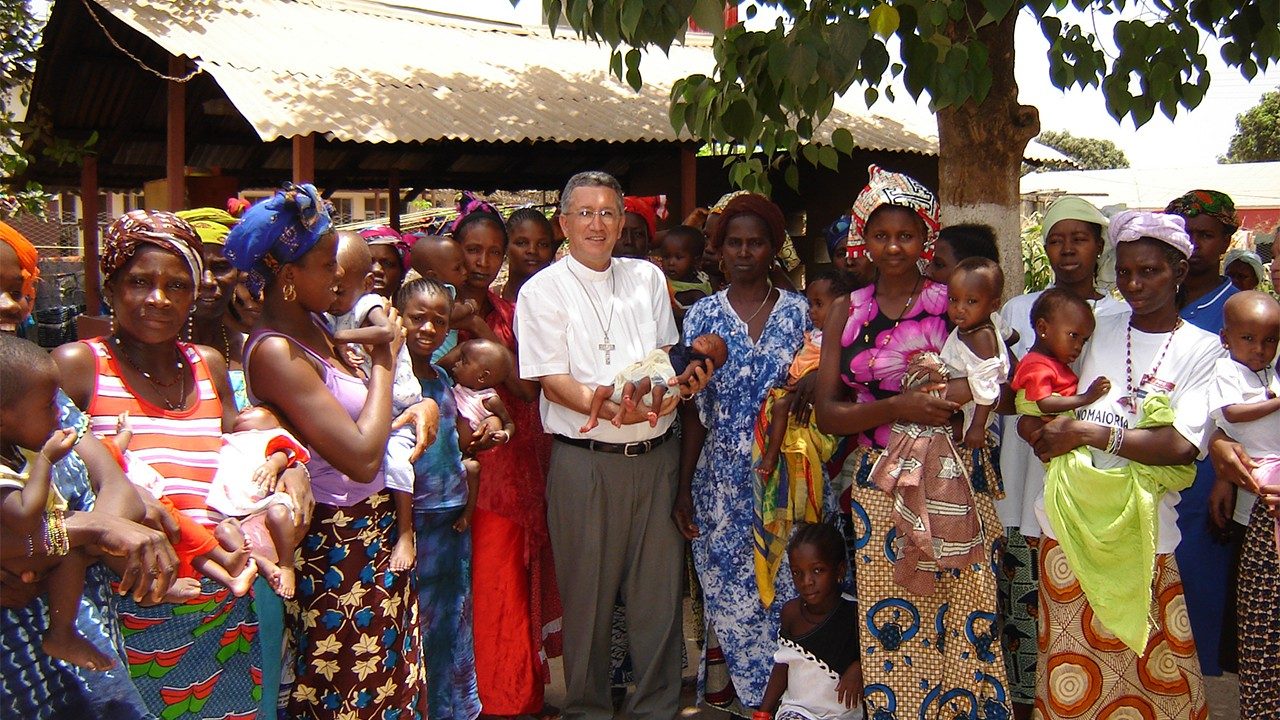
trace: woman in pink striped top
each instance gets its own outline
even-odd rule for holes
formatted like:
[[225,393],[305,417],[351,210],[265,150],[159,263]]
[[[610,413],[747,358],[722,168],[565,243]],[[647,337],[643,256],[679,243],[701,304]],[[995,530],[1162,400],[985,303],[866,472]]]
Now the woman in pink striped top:
[[[119,413],[129,412],[134,433],[131,449],[165,479],[162,492],[186,517],[211,528],[223,518],[204,503],[216,468],[222,433],[231,430],[236,413],[224,358],[214,349],[182,342],[178,338],[190,315],[202,269],[200,240],[189,224],[169,212],[133,211],[119,218],[107,232],[101,261],[105,296],[113,312],[113,328],[110,335],[64,346],[55,353],[67,395],[90,415],[94,433],[106,437],[114,436]],[[253,695],[261,680],[256,621],[250,597],[236,598],[223,586],[205,578],[199,595],[184,603],[140,607],[125,597],[120,612],[131,675],[152,713],[168,717],[187,712],[207,717],[252,716],[258,708]],[[284,478],[301,509],[311,507],[305,475],[291,469]]]

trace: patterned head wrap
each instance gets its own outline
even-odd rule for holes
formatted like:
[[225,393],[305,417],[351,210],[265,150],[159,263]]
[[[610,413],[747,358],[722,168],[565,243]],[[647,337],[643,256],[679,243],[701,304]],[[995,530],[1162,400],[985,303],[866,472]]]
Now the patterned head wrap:
[[1111,242],[1114,246],[1124,242],[1130,242],[1145,238],[1153,238],[1166,243],[1178,250],[1183,255],[1189,258],[1194,250],[1189,236],[1185,230],[1185,219],[1179,215],[1141,211],[1124,210],[1111,219],[1109,233]]
[[198,281],[203,274],[203,267],[201,241],[195,229],[186,221],[171,212],[147,210],[133,210],[117,218],[105,233],[100,262],[100,266],[103,277],[109,279],[126,264],[142,244],[151,244],[177,254],[184,260],[192,274],[193,281]]
[[1238,247],[1230,250],[1225,254],[1222,263],[1222,267],[1223,271],[1234,262],[1239,261],[1243,262],[1251,268],[1257,276],[1259,283],[1263,281],[1266,274],[1265,268],[1260,256],[1255,252],[1245,248]]
[[377,226],[359,231],[360,237],[364,239],[369,246],[382,245],[390,246],[397,254],[405,271],[409,270],[409,251],[415,238],[412,234],[402,235],[388,226]]
[[785,217],[779,207],[762,195],[751,193],[742,193],[732,198],[721,212],[721,218],[715,229],[712,241],[715,246],[721,247],[730,222],[737,217],[747,215],[755,216],[763,221],[770,235],[770,242],[775,254],[779,251],[787,238]]
[[842,216],[832,223],[825,231],[825,241],[828,252],[834,262],[835,258],[836,250],[842,242],[848,239],[850,229],[852,225],[852,216],[847,214]]
[[464,191],[458,195],[455,204],[458,214],[457,218],[451,223],[448,230],[451,235],[466,216],[475,212],[487,212],[501,219],[501,214],[494,205],[477,197],[470,192]]
[[209,207],[178,211],[174,214],[185,220],[195,229],[202,243],[221,245],[225,245],[226,237],[239,220],[228,212],[218,208]]
[[38,264],[38,253],[33,244],[23,235],[6,223],[0,221],[0,241],[12,247],[16,255],[20,266],[23,283],[22,293],[25,298],[33,299],[35,295],[35,286],[40,276]]
[[745,189],[724,194],[710,210],[708,214],[716,214],[723,213],[730,202],[735,198],[749,193]]
[[852,208],[853,227],[850,232],[849,249],[852,258],[854,246],[863,245],[866,224],[871,215],[882,206],[889,205],[903,207],[916,213],[926,225],[926,235],[921,261],[932,259],[933,247],[940,228],[940,206],[934,193],[913,178],[904,174],[887,171],[873,164],[868,167],[869,181],[859,194]]
[[648,228],[650,241],[657,240],[657,220],[661,218],[665,219],[667,215],[665,194],[656,196],[624,196],[624,212],[637,214],[644,219]]
[[281,265],[297,261],[310,250],[331,227],[330,216],[315,187],[309,183],[297,185],[288,183],[272,197],[255,205],[245,212],[243,219],[230,233],[226,239],[225,256],[237,269],[248,272],[246,284],[255,296],[278,274]]
[[1175,214],[1187,219],[1202,215],[1207,215],[1219,221],[1233,233],[1240,227],[1233,200],[1227,194],[1214,190],[1193,190],[1170,202],[1164,213]]

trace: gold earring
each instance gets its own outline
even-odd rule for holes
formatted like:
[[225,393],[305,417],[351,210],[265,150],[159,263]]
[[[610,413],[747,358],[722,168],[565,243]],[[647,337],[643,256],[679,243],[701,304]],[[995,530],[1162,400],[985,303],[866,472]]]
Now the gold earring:
[[290,281],[282,287],[282,295],[284,300],[288,302],[292,302],[296,300],[296,288]]
[[194,308],[189,315],[187,326],[187,342],[194,342]]

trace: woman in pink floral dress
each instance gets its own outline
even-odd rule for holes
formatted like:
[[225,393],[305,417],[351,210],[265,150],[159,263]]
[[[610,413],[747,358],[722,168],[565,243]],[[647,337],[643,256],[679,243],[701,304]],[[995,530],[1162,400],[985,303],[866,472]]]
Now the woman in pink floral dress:
[[941,384],[904,388],[904,378],[913,357],[925,352],[939,353],[948,335],[946,286],[933,283],[920,273],[938,231],[938,205],[933,193],[912,178],[870,166],[870,182],[854,202],[851,241],[864,241],[878,274],[876,282],[832,306],[824,336],[841,340],[823,344],[815,402],[818,425],[825,432],[856,437],[857,448],[848,455],[833,486],[848,488],[841,500],[863,624],[860,631],[868,717],[1010,717],[1004,664],[998,641],[995,565],[1004,533],[994,511],[993,489],[975,481],[972,503],[947,509],[977,517],[985,559],[966,567],[936,573],[932,594],[918,594],[894,582],[894,569],[904,550],[892,518],[896,498],[871,483],[872,468],[883,455],[895,425],[925,427],[944,426],[966,397],[948,396]]

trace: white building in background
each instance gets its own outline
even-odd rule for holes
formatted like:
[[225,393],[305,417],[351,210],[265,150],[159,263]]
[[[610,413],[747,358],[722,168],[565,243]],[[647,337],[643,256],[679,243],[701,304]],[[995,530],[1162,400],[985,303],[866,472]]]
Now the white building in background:
[[1132,209],[1163,210],[1170,201],[1193,189],[1210,189],[1225,193],[1233,199],[1244,228],[1260,235],[1274,235],[1280,220],[1280,162],[1210,164],[1194,166],[1041,172],[1029,173],[1020,179],[1025,212],[1040,209],[1052,199],[1065,194],[1078,195],[1089,200],[1099,207],[1122,206]]

